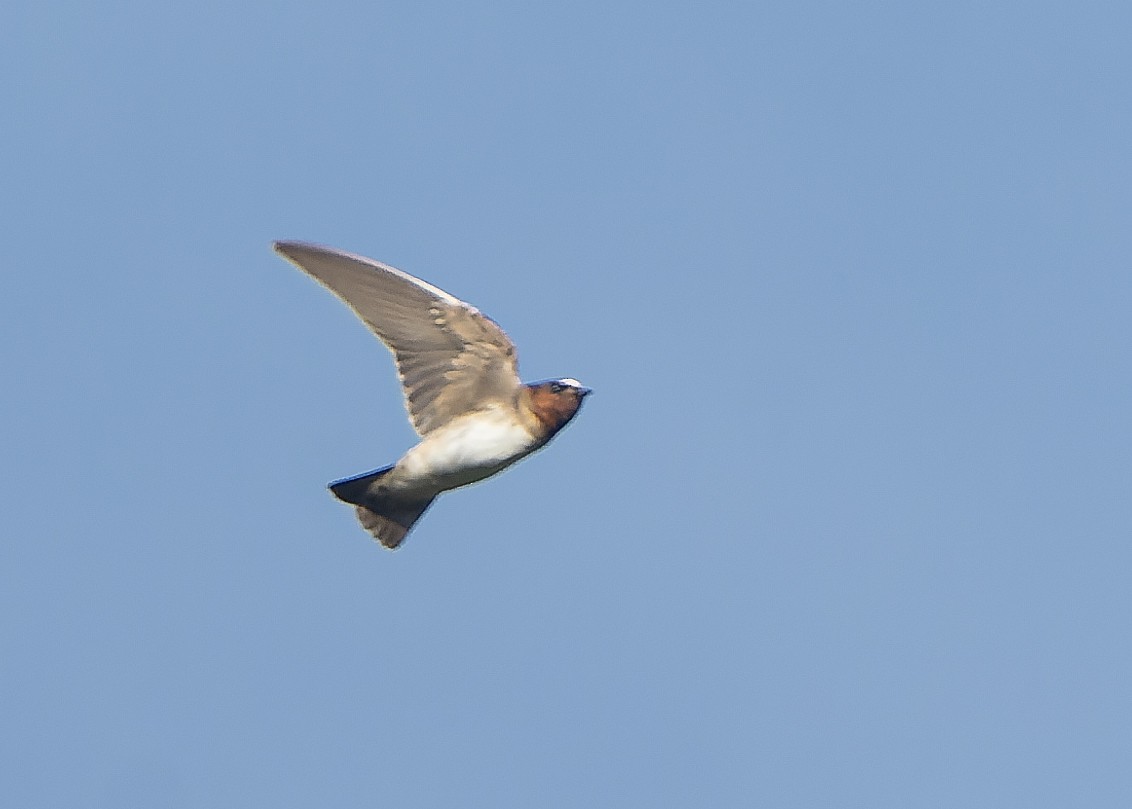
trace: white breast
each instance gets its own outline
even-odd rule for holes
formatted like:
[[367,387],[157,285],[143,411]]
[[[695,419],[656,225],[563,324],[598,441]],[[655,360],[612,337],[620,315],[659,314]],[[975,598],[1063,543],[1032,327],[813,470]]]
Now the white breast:
[[496,473],[533,450],[535,443],[534,438],[517,420],[513,412],[502,409],[494,409],[461,417],[431,434],[407,453],[397,465],[406,482],[430,483],[441,489],[453,488],[477,481]]

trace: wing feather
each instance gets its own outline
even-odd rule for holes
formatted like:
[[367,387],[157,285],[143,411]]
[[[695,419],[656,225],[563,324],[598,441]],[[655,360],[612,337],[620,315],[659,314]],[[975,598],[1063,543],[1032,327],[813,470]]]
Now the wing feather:
[[397,365],[411,422],[419,434],[425,435],[460,415],[482,408],[490,402],[511,399],[520,385],[515,347],[500,327],[473,307],[422,280],[380,262],[327,247],[299,242],[276,242],[276,251],[329,289],[347,305],[393,353]]

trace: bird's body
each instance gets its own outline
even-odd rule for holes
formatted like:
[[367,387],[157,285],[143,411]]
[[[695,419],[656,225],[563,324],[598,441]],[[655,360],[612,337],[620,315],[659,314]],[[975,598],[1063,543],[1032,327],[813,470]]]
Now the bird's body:
[[489,477],[535,450],[539,444],[538,437],[517,417],[513,408],[491,407],[459,417],[433,433],[409,450],[396,466],[397,476],[411,487],[435,485],[439,491],[460,487]]
[[495,322],[447,293],[396,269],[362,257],[319,246],[294,242],[279,242],[275,250],[329,288],[350,307],[393,352],[402,381],[410,417],[422,440],[392,466],[333,483],[329,488],[339,499],[355,505],[362,525],[387,547],[397,547],[438,494],[488,478],[545,445],[576,413],[589,390],[572,378],[525,385],[519,381],[514,346]]

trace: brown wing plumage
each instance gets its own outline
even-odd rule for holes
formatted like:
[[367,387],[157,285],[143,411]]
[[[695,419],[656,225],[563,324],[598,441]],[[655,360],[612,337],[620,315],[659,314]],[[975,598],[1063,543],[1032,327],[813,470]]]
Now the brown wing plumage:
[[331,290],[390,348],[396,360],[412,425],[423,436],[462,414],[481,408],[490,401],[510,400],[520,385],[515,347],[499,326],[469,305],[431,285],[397,269],[372,260],[330,248],[298,242],[276,242],[275,250]]

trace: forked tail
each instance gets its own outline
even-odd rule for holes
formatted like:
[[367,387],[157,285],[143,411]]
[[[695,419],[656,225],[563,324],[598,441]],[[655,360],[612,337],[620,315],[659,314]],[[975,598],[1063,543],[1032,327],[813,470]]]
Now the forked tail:
[[389,490],[382,486],[379,480],[394,467],[381,469],[332,483],[329,487],[332,493],[342,501],[355,505],[357,516],[363,527],[384,546],[391,549],[399,546],[415,523],[433,502],[435,495],[424,500],[406,498],[404,493]]

